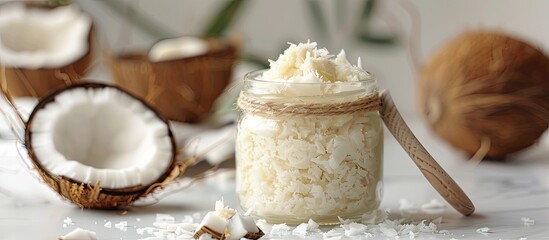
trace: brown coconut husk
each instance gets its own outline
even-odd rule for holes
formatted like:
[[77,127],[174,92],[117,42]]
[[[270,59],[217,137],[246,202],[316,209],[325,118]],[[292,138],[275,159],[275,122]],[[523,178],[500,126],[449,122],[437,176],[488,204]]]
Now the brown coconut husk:
[[549,125],[549,58],[542,52],[528,43],[502,33],[477,31],[479,32],[468,32],[454,39],[436,53],[422,70],[419,81],[419,105],[427,120],[438,135],[474,158],[503,159],[508,155],[534,145]]
[[[149,105],[136,96],[117,87],[96,83],[83,83],[74,85],[55,91],[41,99],[31,114],[25,128],[25,146],[34,167],[47,185],[66,199],[83,208],[111,209],[120,207],[129,206],[136,200],[152,192],[156,189],[162,187],[168,182],[182,175],[189,163],[180,161],[176,161],[177,149],[174,138],[167,121]],[[106,87],[112,87],[127,93],[131,96],[140,101],[154,112],[156,116],[164,122],[168,127],[169,134],[173,151],[171,163],[164,174],[157,179],[154,183],[146,186],[141,185],[118,189],[101,188],[101,183],[82,183],[66,177],[54,175],[48,171],[41,165],[40,160],[34,153],[32,146],[32,142],[33,132],[31,131],[34,117],[41,109],[54,100],[56,96],[64,91],[76,88],[104,88]]]
[[[32,96],[30,97],[40,98],[46,95],[51,91],[64,87],[64,86],[82,82],[82,77],[87,73],[90,68],[91,63],[93,59],[93,44],[94,28],[92,24],[88,37],[88,49],[85,55],[69,65],[57,68],[47,68],[31,69],[8,66],[5,66],[5,74],[7,81],[7,91],[14,97]],[[53,9],[57,7],[43,2],[25,2],[26,7],[30,9],[36,8],[47,9]]]
[[206,54],[187,58],[155,62],[149,61],[147,52],[135,52],[110,57],[109,65],[115,81],[120,87],[144,99],[151,105],[157,108],[160,113],[168,119],[183,122],[195,122],[206,116],[210,111],[214,102],[230,82],[233,70],[233,66],[237,58],[238,44],[227,40],[216,38],[207,38],[209,50]]

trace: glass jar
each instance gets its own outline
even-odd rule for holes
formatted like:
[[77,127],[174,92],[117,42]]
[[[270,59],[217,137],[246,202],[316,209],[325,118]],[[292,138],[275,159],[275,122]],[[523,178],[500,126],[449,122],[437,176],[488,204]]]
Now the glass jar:
[[238,103],[241,114],[238,124],[236,144],[236,169],[237,193],[242,208],[246,210],[251,209],[253,216],[274,223],[300,224],[311,219],[323,225],[339,223],[338,217],[345,219],[360,220],[361,216],[378,208],[381,199],[382,181],[383,124],[378,112],[379,102],[376,82],[374,78],[353,82],[321,83],[297,83],[261,80],[263,70],[246,74]]

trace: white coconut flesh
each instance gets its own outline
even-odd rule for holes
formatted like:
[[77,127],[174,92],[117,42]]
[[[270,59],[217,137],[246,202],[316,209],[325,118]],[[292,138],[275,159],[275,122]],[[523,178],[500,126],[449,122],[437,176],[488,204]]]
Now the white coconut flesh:
[[187,36],[183,37],[162,40],[153,45],[149,52],[148,56],[150,61],[155,62],[166,61],[170,60],[188,58],[205,54],[208,52],[208,45],[206,41],[200,38],[194,37]]
[[20,2],[6,4],[0,8],[0,60],[7,66],[33,69],[42,68],[57,68],[66,66],[76,61],[86,54],[89,48],[88,37],[92,23],[92,19],[73,5],[58,7],[54,9],[26,8],[24,4]]
[[173,148],[168,125],[163,121],[151,110],[140,101],[115,88],[74,88],[65,91],[56,96],[54,101],[48,103],[42,108],[36,112],[29,125],[31,137],[30,147],[42,167],[53,175],[64,176],[82,183],[99,183],[102,188],[118,189],[142,185],[146,186],[152,184],[164,174],[170,165],[173,155]]

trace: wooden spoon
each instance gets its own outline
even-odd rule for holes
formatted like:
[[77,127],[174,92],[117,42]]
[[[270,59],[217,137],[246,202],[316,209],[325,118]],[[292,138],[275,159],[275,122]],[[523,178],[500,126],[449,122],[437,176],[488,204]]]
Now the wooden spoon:
[[382,103],[380,114],[388,129],[412,159],[422,173],[443,198],[454,208],[463,215],[468,216],[474,212],[475,208],[472,202],[469,198],[457,184],[439,164],[435,160],[428,152],[413,134],[398,111],[388,91],[384,90],[380,94]]

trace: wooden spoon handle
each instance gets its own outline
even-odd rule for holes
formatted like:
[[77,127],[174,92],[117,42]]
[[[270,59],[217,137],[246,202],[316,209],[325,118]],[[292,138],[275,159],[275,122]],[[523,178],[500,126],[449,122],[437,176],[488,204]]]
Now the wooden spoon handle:
[[392,134],[409,155],[426,178],[439,193],[450,205],[462,214],[468,216],[474,212],[475,208],[473,204],[469,198],[451,177],[447,173],[434,159],[427,151],[414,135],[404,121],[397,109],[388,91],[385,90],[380,93],[382,101],[382,106],[380,112],[381,116],[387,127]]

